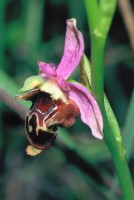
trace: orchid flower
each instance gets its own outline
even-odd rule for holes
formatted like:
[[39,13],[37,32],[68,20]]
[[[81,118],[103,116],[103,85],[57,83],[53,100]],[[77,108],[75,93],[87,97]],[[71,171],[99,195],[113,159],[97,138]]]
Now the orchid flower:
[[76,28],[76,19],[68,19],[67,23],[65,43],[63,56],[57,68],[56,68],[55,64],[51,63],[48,64],[41,61],[38,62],[39,70],[39,75],[28,78],[25,82],[23,87],[15,97],[19,99],[31,100],[33,104],[30,109],[26,116],[26,133],[29,141],[31,145],[27,146],[27,154],[31,155],[35,155],[46,149],[50,147],[55,140],[57,133],[57,126],[65,127],[69,127],[73,125],[78,115],[80,115],[82,121],[89,126],[93,135],[97,138],[102,139],[103,137],[102,130],[103,132],[103,121],[101,113],[97,103],[94,98],[89,92],[82,84],[74,82],[67,82],[67,80],[72,73],[79,64],[83,55],[84,51],[84,43],[82,33]]

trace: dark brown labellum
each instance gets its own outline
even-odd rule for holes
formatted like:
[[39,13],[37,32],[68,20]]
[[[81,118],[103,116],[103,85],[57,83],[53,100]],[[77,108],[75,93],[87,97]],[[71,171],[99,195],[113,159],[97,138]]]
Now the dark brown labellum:
[[31,145],[39,149],[43,149],[42,150],[49,148],[55,140],[56,139],[57,131],[57,126],[55,125],[50,126],[52,127],[46,127],[46,119],[48,119],[56,108],[49,94],[44,93],[40,93],[37,97],[35,101],[34,101],[30,110],[27,114],[26,119],[25,125],[26,129],[26,133],[29,141]]
[[40,92],[40,93],[33,97],[32,101],[33,103],[31,108],[27,114],[26,119],[25,125],[26,127],[26,133],[29,141],[32,146],[39,149],[44,150],[48,148],[52,145],[56,138],[57,132],[57,126],[68,127],[72,126],[74,123],[77,117],[80,113],[79,109],[76,103],[72,99],[68,99],[68,103],[65,103],[61,100],[60,99],[56,101],[52,100],[51,96],[47,93]]

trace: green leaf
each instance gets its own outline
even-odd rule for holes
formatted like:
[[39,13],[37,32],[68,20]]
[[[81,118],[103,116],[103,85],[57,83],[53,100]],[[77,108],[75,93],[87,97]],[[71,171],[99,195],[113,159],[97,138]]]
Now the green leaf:
[[84,54],[80,63],[80,75],[82,84],[86,86],[91,93],[91,66],[89,61],[85,54]]
[[[131,155],[133,151],[134,137],[134,121],[133,123],[134,115],[134,91],[133,91],[129,106],[126,119],[123,135],[124,143],[124,145],[126,149],[126,155],[129,162]],[[116,193],[118,190],[119,186],[119,182],[118,182],[116,174],[115,173],[113,180],[113,185],[111,189],[111,197],[114,199],[116,195]]]
[[[80,64],[81,74],[81,78],[82,84],[86,86],[90,93],[91,92],[92,94],[91,81],[91,67],[90,62],[86,56],[85,54],[82,59]],[[120,129],[118,123],[114,114],[111,107],[105,94],[104,95],[104,104],[106,112],[107,117],[110,125],[112,127],[110,128],[116,130],[113,132],[117,134],[115,136],[117,140],[122,140],[122,138],[120,136]]]

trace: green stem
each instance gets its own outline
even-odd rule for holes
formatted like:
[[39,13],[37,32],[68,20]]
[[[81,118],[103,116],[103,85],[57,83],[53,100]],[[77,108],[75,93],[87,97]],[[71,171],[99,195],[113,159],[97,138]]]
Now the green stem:
[[[114,13],[116,6],[116,0],[100,0],[99,4],[98,1],[85,0],[85,4],[86,6],[89,24],[91,40],[91,66],[92,64],[91,84],[93,91],[93,93],[101,109],[104,121],[104,140],[108,147],[112,155],[112,156],[118,176],[124,197],[125,200],[133,200],[134,196],[133,184],[132,181],[126,158],[125,150],[123,142],[118,125],[115,118],[113,114],[111,116],[111,111],[109,112],[104,105],[104,50],[107,36],[110,26]],[[106,102],[105,105],[107,105]],[[95,16],[96,13],[96,18]]]
[[[119,180],[122,189],[123,195],[125,200],[132,200],[134,197],[134,190],[132,180],[127,162],[126,157],[126,150],[125,150],[121,134],[117,123],[116,118],[114,118],[114,114],[113,114],[111,109],[108,103],[107,104],[107,99],[105,99],[105,109],[107,110],[107,113],[103,115],[104,119],[104,140],[108,147],[112,155],[113,160],[115,165],[116,170]],[[108,108],[106,108],[107,105]]]
[[102,111],[104,110],[104,88],[104,65],[103,61],[104,59],[104,49],[105,41],[102,40],[102,38],[98,37],[94,34],[91,37],[91,66],[94,66],[92,67],[91,80],[91,85],[93,90],[92,90],[95,97]]
[[87,5],[86,8],[87,13],[88,17],[88,21],[90,30],[90,34],[94,29],[98,20],[98,0],[85,0],[85,4]]
[[132,180],[129,169],[126,159],[126,154],[124,146],[121,135],[119,136],[121,137],[115,137],[115,133],[116,134],[113,127],[111,129],[111,125],[106,115],[105,114],[103,115],[104,119],[104,140],[108,147],[112,155],[112,158],[114,162],[116,170],[119,180],[122,190],[123,196],[125,200],[133,200],[134,196],[134,193]]

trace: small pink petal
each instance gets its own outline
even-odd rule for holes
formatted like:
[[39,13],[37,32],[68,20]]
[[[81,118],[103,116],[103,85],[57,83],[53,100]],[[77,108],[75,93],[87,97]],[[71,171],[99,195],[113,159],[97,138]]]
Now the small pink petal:
[[74,19],[70,19],[68,20],[67,21],[67,25],[66,32],[65,43],[63,56],[57,70],[57,75],[62,75],[64,79],[67,79],[70,75],[75,69],[80,62],[81,59],[84,51],[84,44],[83,37],[81,32],[77,30],[76,24],[76,20]]
[[73,99],[77,104],[80,110],[81,116],[82,121],[89,126],[92,132],[93,136],[94,136],[97,138],[102,139],[103,137],[103,121],[101,113],[97,103],[93,97],[89,92],[83,85],[76,83],[69,83],[70,89],[69,94],[69,98]]
[[39,69],[39,75],[40,75],[44,77],[56,77],[57,75],[55,67],[56,66],[52,63],[50,63],[48,64],[41,61],[38,61]]
[[56,78],[58,78],[58,83],[61,89],[61,90],[65,91],[69,91],[70,90],[68,82],[65,81],[61,75],[60,75]]

